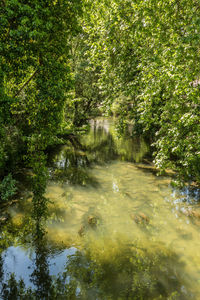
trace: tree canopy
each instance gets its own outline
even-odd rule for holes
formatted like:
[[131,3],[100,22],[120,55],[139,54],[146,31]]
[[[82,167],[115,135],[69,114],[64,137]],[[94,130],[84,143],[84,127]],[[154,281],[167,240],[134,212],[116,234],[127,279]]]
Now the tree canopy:
[[200,65],[199,54],[199,5],[196,0],[180,1],[166,0],[153,1],[107,0],[103,1],[95,0],[71,0],[40,1],[8,0],[1,2],[0,9],[1,20],[0,35],[0,140],[0,159],[1,177],[9,173],[23,157],[32,168],[41,169],[36,162],[45,160],[44,151],[49,145],[58,142],[59,137],[87,123],[88,119],[100,114],[115,114],[118,118],[118,127],[122,133],[128,123],[133,125],[133,135],[143,135],[149,139],[153,146],[155,163],[160,170],[170,168],[177,171],[181,180],[200,182],[200,106],[199,91],[200,87],[199,72]]
[[88,34],[88,40],[90,59],[94,64],[99,66],[98,82],[100,91],[105,97],[105,106],[119,116],[119,127],[123,130],[127,123],[133,123],[133,134],[142,134],[148,137],[153,144],[155,151],[154,156],[157,167],[161,169],[171,168],[178,172],[180,178],[186,181],[200,181],[200,127],[199,70],[200,66],[199,61],[199,6],[198,2],[194,0],[188,1],[133,1],[110,0],[102,2],[98,1],[87,1],[85,12],[86,16],[83,22],[85,30]]

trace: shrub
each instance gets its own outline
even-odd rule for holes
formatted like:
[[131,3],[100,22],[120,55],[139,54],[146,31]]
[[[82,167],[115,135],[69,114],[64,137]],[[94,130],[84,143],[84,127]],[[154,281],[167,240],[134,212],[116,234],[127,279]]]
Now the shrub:
[[1,202],[5,202],[11,199],[16,193],[17,188],[16,185],[17,181],[14,179],[13,178],[11,173],[8,174],[8,175],[4,177],[4,178],[0,184],[0,200]]

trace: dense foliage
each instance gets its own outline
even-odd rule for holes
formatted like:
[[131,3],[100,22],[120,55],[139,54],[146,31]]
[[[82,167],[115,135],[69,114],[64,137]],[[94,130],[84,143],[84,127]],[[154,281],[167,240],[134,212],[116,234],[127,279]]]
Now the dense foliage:
[[[69,66],[69,39],[78,30],[76,17],[77,16],[79,1],[46,1],[41,3],[41,1],[23,1],[11,0],[1,3],[1,30],[0,32],[1,40],[1,128],[2,134],[19,135],[19,132],[15,132],[14,127],[21,131],[30,143],[39,134],[43,135],[43,143],[46,143],[44,135],[49,135],[58,131],[63,118],[62,112],[66,101],[66,94],[71,86],[71,76]],[[1,145],[1,152],[3,152],[3,145]],[[1,162],[2,163],[3,154],[2,153]]]
[[0,35],[0,139],[0,161],[1,177],[6,176],[10,171],[15,172],[19,162],[24,159],[25,164],[33,169],[34,178],[32,187],[34,194],[33,199],[35,203],[42,199],[42,195],[45,189],[46,172],[44,151],[48,145],[54,143],[57,138],[57,134],[65,130],[67,124],[65,121],[65,108],[68,102],[68,94],[73,85],[69,59],[70,41],[79,31],[79,27],[77,18],[81,11],[81,5],[79,0],[71,1],[39,1],[7,0],[0,3],[0,16],[1,20]]
[[165,1],[161,0],[156,2],[151,0],[143,1],[116,0],[100,1],[87,1],[86,16],[84,20],[84,27],[89,37],[87,41],[90,46],[89,52],[91,61],[100,68],[98,82],[101,92],[105,97],[105,106],[119,116],[119,126],[122,131],[128,122],[133,124],[133,134],[144,134],[154,143],[155,151],[155,162],[158,168],[162,169],[171,168],[177,171],[181,178],[186,181],[200,181],[200,105],[199,90],[200,86],[199,77],[199,21],[199,5],[196,0],[186,1]]
[[102,113],[118,115],[118,127],[122,132],[129,123],[133,124],[133,135],[146,135],[153,145],[156,166],[161,170],[168,168],[174,169],[184,181],[200,182],[200,141],[199,56],[199,5],[196,0],[174,2],[170,0],[148,1],[112,0],[101,1],[97,0],[71,0],[39,1],[10,0],[0,2],[1,25],[0,30],[0,173],[1,179],[15,171],[23,159],[38,177],[33,180],[34,190],[43,192],[45,188],[46,160],[44,152],[48,145],[59,143],[59,139],[75,129],[87,123],[88,119]]

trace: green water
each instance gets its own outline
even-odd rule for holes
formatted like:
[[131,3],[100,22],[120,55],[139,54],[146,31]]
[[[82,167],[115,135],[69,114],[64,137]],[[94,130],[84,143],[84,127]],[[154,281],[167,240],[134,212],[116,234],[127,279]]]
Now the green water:
[[[54,281],[55,299],[200,299],[200,207],[198,202],[199,190],[173,190],[170,185],[171,176],[156,176],[153,166],[149,161],[149,148],[142,139],[133,139],[129,137],[118,138],[112,120],[98,119],[92,125],[89,133],[78,141],[59,147],[50,153],[49,160],[49,168],[50,178],[45,196],[50,200],[48,217],[45,236],[40,244],[32,245],[31,195],[26,195],[26,200],[22,200],[8,211],[10,218],[2,233],[1,238],[7,237],[7,245],[4,249],[1,266],[2,272],[14,272],[17,280],[22,277],[26,287],[39,290],[36,299],[54,299],[53,294],[48,294],[48,288]],[[55,279],[64,274],[63,281],[55,284]],[[8,280],[9,276],[4,274],[2,282]]]

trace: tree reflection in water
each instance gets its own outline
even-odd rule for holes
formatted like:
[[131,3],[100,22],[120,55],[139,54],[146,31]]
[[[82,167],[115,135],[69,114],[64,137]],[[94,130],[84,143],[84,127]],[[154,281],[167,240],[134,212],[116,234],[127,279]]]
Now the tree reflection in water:
[[[97,299],[156,299],[192,299],[192,295],[186,289],[187,284],[186,281],[184,267],[175,253],[165,248],[165,246],[160,244],[152,243],[151,247],[145,247],[145,243],[136,241],[131,244],[121,243],[121,240],[106,240],[102,246],[95,249],[79,250],[73,255],[67,257],[65,271],[57,276],[51,276],[49,270],[51,249],[48,244],[43,226],[37,222],[36,224],[33,241],[35,252],[34,268],[30,278],[33,284],[33,288],[27,288],[23,280],[17,281],[14,274],[11,275],[8,281],[1,286],[1,299],[86,299],[90,300]],[[3,280],[2,257],[0,260],[0,275]]]
[[93,165],[103,165],[109,162],[116,160],[131,162],[140,162],[144,159],[149,157],[150,153],[149,147],[143,139],[139,138],[122,137],[119,139],[116,131],[112,123],[100,122],[97,127],[94,122],[94,125],[88,133],[86,138],[84,137],[80,138],[76,138],[76,143],[67,142],[65,146],[53,148],[49,154],[48,165],[50,169],[51,177],[53,181],[66,182],[74,185],[98,187],[98,183],[90,171]]

